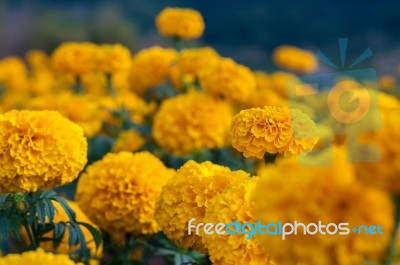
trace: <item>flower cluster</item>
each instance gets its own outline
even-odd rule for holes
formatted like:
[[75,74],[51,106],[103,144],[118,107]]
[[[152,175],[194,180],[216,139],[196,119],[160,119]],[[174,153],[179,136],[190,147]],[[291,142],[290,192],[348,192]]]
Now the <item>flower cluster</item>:
[[279,66],[290,70],[297,71],[301,73],[309,73],[315,71],[318,65],[316,57],[310,52],[299,48],[294,46],[283,45],[275,49],[273,53],[273,59],[275,63]]

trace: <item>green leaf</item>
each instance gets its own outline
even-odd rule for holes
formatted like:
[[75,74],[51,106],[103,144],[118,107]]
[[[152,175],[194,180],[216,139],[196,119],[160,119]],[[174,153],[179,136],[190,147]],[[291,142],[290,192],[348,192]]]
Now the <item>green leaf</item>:
[[65,233],[66,229],[66,223],[62,222],[58,223],[54,223],[54,228],[53,241],[53,245],[54,249],[57,249],[61,243]]
[[50,223],[54,221],[55,209],[55,208],[51,200],[47,198],[43,198],[43,202],[45,207],[46,216],[48,217]]
[[43,202],[44,201],[37,201],[35,206],[36,208],[37,215],[40,221],[41,225],[44,225],[46,220],[45,206]]
[[69,205],[65,199],[59,196],[55,196],[57,197],[51,199],[56,201],[61,205],[69,219],[70,222],[76,223],[76,217],[75,213]]
[[92,236],[95,242],[96,247],[96,251],[99,248],[102,242],[102,236],[100,231],[91,225],[87,223],[82,222],[78,222],[78,224],[83,226],[87,229],[88,229]]
[[76,246],[78,243],[78,236],[76,232],[75,227],[71,225],[67,226],[68,228],[69,235],[68,239],[68,243],[69,247]]
[[8,225],[6,216],[4,216],[0,218],[0,240],[4,240],[8,238],[9,233],[8,232]]

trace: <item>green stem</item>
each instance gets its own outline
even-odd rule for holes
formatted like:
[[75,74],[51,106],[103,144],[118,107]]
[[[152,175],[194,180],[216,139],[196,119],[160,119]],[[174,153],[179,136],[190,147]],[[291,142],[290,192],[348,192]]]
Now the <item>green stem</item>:
[[27,233],[29,240],[30,244],[28,248],[31,249],[36,249],[36,245],[37,245],[34,238],[32,234],[32,232],[28,224],[26,223],[24,223],[24,227]]
[[74,92],[77,94],[83,94],[83,91],[82,84],[81,80],[79,76],[76,77],[76,82],[74,88]]
[[400,197],[396,196],[393,196],[393,200],[395,207],[394,226],[391,241],[388,252],[388,255],[386,260],[385,265],[390,265],[394,264],[393,262],[393,258],[394,258],[397,252],[397,242],[399,229],[400,219]]
[[181,38],[177,36],[176,36],[174,37],[173,38],[174,47],[178,52],[182,51],[183,47],[183,43]]
[[115,100],[117,96],[116,91],[114,87],[112,82],[112,78],[111,74],[107,74],[107,86],[110,94]]

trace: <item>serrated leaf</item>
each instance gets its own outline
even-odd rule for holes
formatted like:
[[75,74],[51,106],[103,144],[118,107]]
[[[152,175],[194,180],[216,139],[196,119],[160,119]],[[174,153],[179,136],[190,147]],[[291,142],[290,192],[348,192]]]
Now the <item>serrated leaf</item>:
[[79,222],[78,224],[83,226],[87,229],[88,229],[92,236],[94,240],[96,248],[96,250],[99,249],[100,246],[102,242],[102,236],[100,231],[93,226],[87,223]]
[[78,237],[74,226],[70,225],[68,227],[69,236],[68,237],[68,243],[69,247],[76,246],[78,243]]
[[54,223],[54,228],[53,241],[53,245],[54,249],[57,249],[61,243],[63,239],[66,229],[66,224],[62,222],[58,223]]
[[65,199],[59,196],[56,196],[53,200],[57,201],[60,204],[64,210],[69,219],[70,222],[75,223],[76,223],[76,215],[75,213],[69,205]]
[[55,212],[55,208],[51,200],[46,198],[44,198],[43,201],[45,208],[46,216],[48,217],[48,221],[51,222],[55,221],[54,220]]

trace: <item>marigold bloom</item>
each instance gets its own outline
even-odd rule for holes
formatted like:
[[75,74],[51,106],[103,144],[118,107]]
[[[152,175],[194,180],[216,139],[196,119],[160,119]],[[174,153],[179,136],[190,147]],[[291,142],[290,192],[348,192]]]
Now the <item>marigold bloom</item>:
[[245,171],[231,171],[229,168],[214,164],[208,161],[200,164],[194,161],[189,161],[179,169],[176,175],[167,182],[163,188],[161,194],[157,200],[155,217],[164,233],[172,240],[178,244],[186,248],[191,248],[206,253],[207,251],[201,240],[201,236],[193,234],[188,235],[187,223],[191,218],[196,218],[196,222],[202,222],[207,208],[212,198],[226,189],[231,185],[238,182],[244,182],[250,177]]
[[[354,181],[354,175],[351,165],[347,161],[347,157],[344,151],[339,149],[333,149],[333,166],[307,167],[295,162],[296,157],[278,159],[275,165],[269,165],[258,172],[262,178],[257,184],[253,199],[256,204],[255,216],[264,224],[272,222],[278,223],[279,221],[292,223],[296,221],[307,225],[311,223],[326,225],[333,223],[337,225],[343,222],[349,223],[349,229],[363,225],[367,226],[379,224],[383,227],[384,234],[377,236],[363,233],[359,234],[349,231],[349,235],[325,234],[303,235],[303,229],[300,225],[297,235],[287,235],[284,241],[281,236],[261,235],[258,238],[263,244],[273,260],[282,265],[303,264],[317,265],[322,264],[333,265],[362,264],[366,261],[382,261],[385,257],[394,224],[393,220],[394,208],[389,196],[384,193],[374,189],[369,189]],[[321,157],[309,158],[328,162],[332,161],[332,150],[326,150]],[[325,227],[322,232],[327,232]],[[331,226],[329,231],[334,231]],[[309,230],[314,231],[314,227]]]
[[205,27],[202,15],[197,11],[193,9],[189,8],[165,8],[157,15],[156,20],[156,25],[158,30],[160,34],[166,36],[179,37],[185,39],[195,39],[200,37],[203,33]]
[[[233,185],[222,193],[217,195],[211,199],[207,207],[205,216],[203,220],[204,223],[211,223],[215,224],[222,223],[226,224],[237,221],[241,224],[246,223],[255,223],[258,221],[253,214],[255,203],[251,200],[251,196],[260,177],[249,178],[247,181]],[[202,239],[209,252],[210,258],[213,264],[230,265],[255,264],[272,264],[269,259],[268,255],[259,241],[256,237],[246,238],[247,234],[240,234],[230,235],[226,234],[222,235],[216,234],[207,235],[203,233]]]
[[53,67],[57,70],[64,73],[73,75],[78,76],[89,73],[94,71],[98,63],[99,47],[92,43],[85,42],[81,43],[68,42],[62,44],[57,48],[56,48],[51,57]]
[[33,192],[39,189],[50,188],[71,182],[76,178],[87,162],[87,143],[84,137],[82,128],[63,117],[58,112],[52,111],[30,111],[24,110],[20,111],[14,110],[0,115],[0,193],[15,192]]
[[98,71],[108,73],[113,73],[121,71],[127,71],[130,69],[131,59],[131,53],[129,49],[122,45],[118,44],[113,45],[106,44],[99,46],[98,63],[97,67]]
[[292,155],[311,150],[317,142],[319,138],[315,138],[316,126],[314,122],[305,114],[299,110],[268,106],[262,108],[256,108],[243,110],[234,117],[231,126],[231,139],[233,147],[244,154],[245,157],[255,157],[261,159],[266,152],[271,154],[280,153],[286,156]]
[[232,59],[226,58],[220,60],[218,63],[202,71],[200,75],[200,82],[204,90],[211,95],[223,97],[233,101],[244,102],[256,91],[256,81],[250,69],[245,66],[235,63]]
[[44,250],[39,248],[38,250],[25,252],[21,254],[10,254],[6,256],[0,258],[0,265],[24,265],[28,264],[31,265],[41,265],[45,264],[58,265],[83,265],[83,263],[76,263],[72,260],[65,254],[61,254],[57,255],[52,253],[45,252]]
[[28,83],[28,75],[26,67],[24,63],[20,58],[16,57],[8,57],[0,60],[0,86],[5,89],[6,89],[5,93],[12,93],[16,92],[18,93],[27,92],[29,84]]
[[138,150],[144,145],[145,141],[141,136],[139,133],[132,129],[127,131],[122,131],[119,135],[115,143],[112,148],[112,152],[116,152],[125,151],[134,152]]
[[[363,144],[367,144],[376,148],[379,150],[379,160],[372,162],[355,162],[354,165],[359,179],[368,185],[380,188],[396,195],[400,194],[400,183],[399,179],[400,169],[400,147],[398,139],[400,139],[400,130],[399,126],[400,120],[400,108],[394,109],[387,109],[381,108],[382,122],[382,128],[375,131],[361,132],[358,136],[358,141]],[[354,149],[353,152],[356,161],[369,161],[365,159],[365,157],[372,157],[371,149],[364,149],[362,145],[361,148]]]
[[220,59],[219,55],[213,48],[209,47],[204,47],[202,48],[198,48],[186,49],[182,50],[178,57],[177,62],[177,66],[182,74],[190,74],[198,78],[200,72],[218,63]]
[[[79,249],[80,247],[79,245],[70,247],[68,243],[69,232],[67,228],[60,243],[57,249],[54,249],[53,245],[53,241],[45,241],[41,242],[40,247],[47,251],[50,251],[65,254],[70,254]],[[91,258],[98,257],[101,255],[102,250],[100,249],[96,250],[96,245],[91,233],[88,229],[81,225],[80,226],[82,231],[86,242],[89,249],[91,253]],[[76,219],[78,222],[87,223],[95,227],[96,227],[88,218],[85,214],[79,207],[76,202],[68,201],[68,204],[75,213],[76,215]],[[56,202],[53,202],[56,210],[54,218],[54,223],[64,222],[68,222],[69,218],[60,204]],[[44,237],[49,238],[53,238],[53,231],[44,234]]]
[[48,55],[42,51],[40,50],[30,50],[26,55],[26,59],[30,67],[31,68],[35,70],[44,69],[42,68],[48,69],[50,66],[50,59]]
[[189,93],[164,100],[158,112],[155,114],[153,128],[153,135],[157,143],[166,150],[176,155],[185,155],[197,149],[208,148],[208,149],[221,147],[225,145],[230,123],[233,115],[231,106],[226,102],[218,100],[199,92],[189,92]]
[[57,111],[65,117],[82,127],[87,137],[92,137],[100,131],[102,126],[102,118],[99,104],[90,97],[83,95],[77,95],[70,92],[63,92],[65,93],[53,94],[48,94],[37,97],[30,100],[25,104],[25,109],[36,110],[53,110]]
[[164,83],[167,76],[172,65],[176,58],[176,51],[173,49],[168,49],[155,46],[150,48],[144,49],[142,50],[134,56],[131,65],[130,80],[133,91],[139,95],[144,95],[147,89]]
[[310,52],[299,48],[294,46],[282,45],[274,50],[273,55],[273,60],[275,64],[279,66],[284,68],[302,73],[310,73],[315,71],[318,66],[318,62],[316,57]]
[[106,155],[103,159],[88,166],[84,174],[80,177],[77,188],[76,200],[81,208],[94,223],[107,232],[114,234],[128,233],[137,234],[150,234],[158,232],[160,229],[154,218],[155,201],[166,181],[174,174],[174,170],[166,168],[162,162],[155,156],[147,152],[141,152],[133,154],[129,152],[122,152],[115,154],[111,153]]

